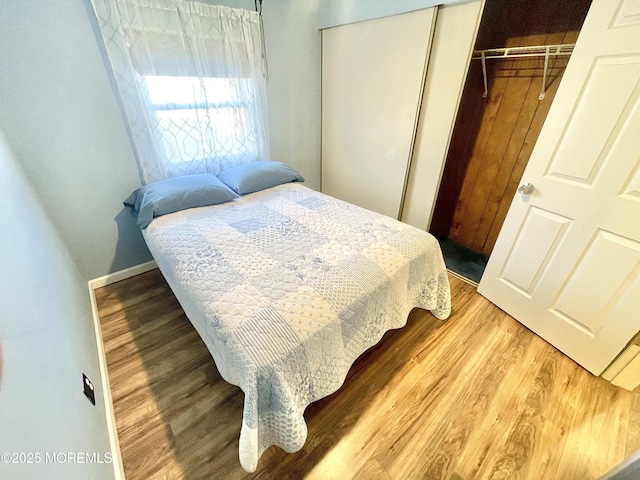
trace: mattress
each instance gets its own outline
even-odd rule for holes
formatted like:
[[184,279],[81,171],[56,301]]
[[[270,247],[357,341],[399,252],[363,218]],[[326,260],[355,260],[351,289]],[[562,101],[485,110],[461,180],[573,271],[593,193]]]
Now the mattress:
[[196,330],[206,344],[224,380],[241,388],[245,396],[239,447],[240,464],[247,472],[255,471],[260,455],[273,444],[291,453],[301,449],[308,435],[303,415],[307,405],[338,390],[356,358],[380,340],[386,331],[404,326],[413,307],[429,310],[439,319],[445,319],[450,313],[450,291],[445,267],[437,241],[430,234],[390,218],[322,194],[298,184],[285,184],[238,198],[230,203],[187,210],[155,218],[143,233],[156,262]]

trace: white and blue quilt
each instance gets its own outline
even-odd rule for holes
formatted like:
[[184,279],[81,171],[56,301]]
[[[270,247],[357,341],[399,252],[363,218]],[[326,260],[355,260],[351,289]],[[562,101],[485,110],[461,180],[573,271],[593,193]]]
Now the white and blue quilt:
[[430,310],[439,320],[448,317],[450,310],[449,284],[439,245],[430,234],[390,218],[329,197],[298,184],[286,184],[245,196],[224,204],[187,210],[155,218],[144,232],[145,239],[162,272],[191,321],[209,349],[223,378],[242,389],[245,395],[239,457],[244,470],[254,472],[261,454],[272,444],[292,453],[302,448],[308,434],[303,414],[309,404],[331,394],[341,386],[349,369],[357,357],[380,340],[386,331],[404,326],[413,307]]

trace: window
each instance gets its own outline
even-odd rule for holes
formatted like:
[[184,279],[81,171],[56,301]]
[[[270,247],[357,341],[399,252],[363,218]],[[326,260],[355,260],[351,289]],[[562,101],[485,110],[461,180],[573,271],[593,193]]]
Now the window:
[[254,129],[256,105],[256,96],[250,79],[239,79],[204,77],[165,76],[144,76],[149,95],[148,108],[155,114],[160,130],[160,140],[167,159],[171,164],[224,157],[227,161],[240,163],[257,157],[259,148],[257,135],[253,134]]
[[266,89],[262,38],[259,14],[253,11],[187,0],[92,0],[123,104],[144,183],[149,183],[175,176],[196,173],[217,173],[238,164],[270,158],[266,116]]

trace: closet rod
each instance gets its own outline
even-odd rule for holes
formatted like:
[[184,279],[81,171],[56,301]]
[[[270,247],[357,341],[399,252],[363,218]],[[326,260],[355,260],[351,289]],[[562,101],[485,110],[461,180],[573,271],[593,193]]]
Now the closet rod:
[[542,90],[538,100],[542,100],[545,96],[546,83],[548,68],[548,64],[550,56],[567,56],[572,54],[575,44],[557,44],[553,45],[530,46],[522,47],[513,47],[479,50],[475,50],[471,59],[480,59],[482,63],[484,86],[483,98],[487,98],[488,90],[486,68],[486,60],[497,59],[531,57],[545,57],[543,75]]

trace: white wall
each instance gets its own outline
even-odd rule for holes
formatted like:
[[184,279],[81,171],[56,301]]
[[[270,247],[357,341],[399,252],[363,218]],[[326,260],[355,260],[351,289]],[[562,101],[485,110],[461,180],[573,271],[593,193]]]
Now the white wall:
[[[25,2],[21,0],[1,0],[0,10],[0,126],[13,147],[44,207],[77,264],[83,278],[87,280],[143,263],[152,259],[137,227],[121,201],[140,185],[138,170],[117,97],[103,59],[103,49],[95,33],[97,26],[89,0],[57,0],[53,2]],[[320,189],[320,38],[317,21],[320,0],[266,0],[264,4],[264,19],[271,74],[268,95],[272,158],[289,163],[302,173],[310,187]],[[212,0],[216,3],[253,9],[253,0]]]
[[0,14],[0,125],[51,219],[73,257],[84,279],[93,278],[147,261],[151,258],[140,233],[129,213],[125,211],[121,202],[140,182],[135,159],[116,99],[109,82],[88,14],[88,0],[57,0],[53,2],[27,2],[20,0],[2,0]]
[[300,171],[306,180],[305,185],[316,190],[320,189],[321,62],[321,36],[318,26],[318,17],[321,0],[264,0],[263,11],[267,52],[270,69],[270,80],[267,91],[268,97],[272,158],[289,164]]
[[[0,287],[0,453],[37,453],[41,455],[40,464],[0,464],[0,477],[9,479],[30,478],[64,479],[77,478],[114,478],[111,464],[50,464],[45,461],[47,453],[70,452],[103,454],[110,452],[90,304],[86,284],[79,273],[64,244],[47,217],[18,162],[0,133],[0,203],[3,207],[2,218]],[[96,384],[96,406],[92,405],[82,393],[82,371]]]

